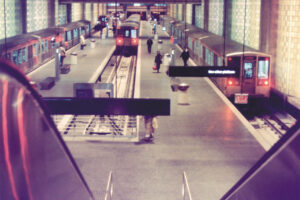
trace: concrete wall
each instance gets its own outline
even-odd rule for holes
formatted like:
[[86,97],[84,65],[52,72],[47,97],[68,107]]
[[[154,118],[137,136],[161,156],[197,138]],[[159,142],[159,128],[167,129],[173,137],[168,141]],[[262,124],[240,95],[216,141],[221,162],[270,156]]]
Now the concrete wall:
[[260,22],[261,4],[261,0],[247,0],[249,1],[241,0],[232,0],[232,5],[231,10],[228,10],[232,18],[229,25],[231,30],[230,33],[231,39],[250,47],[257,49],[259,49],[260,45]]
[[7,37],[11,37],[22,33],[22,29],[20,17],[21,9],[21,4],[19,0],[13,0],[5,1],[5,5],[3,0],[0,0],[0,39]]
[[223,31],[224,7],[224,0],[210,0],[209,3],[209,12],[208,27],[208,31],[216,34],[221,36],[223,35]]
[[300,98],[300,68],[299,66],[300,60],[300,1],[299,0],[279,0],[277,3],[275,0],[274,5],[275,9],[278,8],[277,24],[276,51],[275,59],[276,67],[274,68],[275,88],[282,92],[282,93]]

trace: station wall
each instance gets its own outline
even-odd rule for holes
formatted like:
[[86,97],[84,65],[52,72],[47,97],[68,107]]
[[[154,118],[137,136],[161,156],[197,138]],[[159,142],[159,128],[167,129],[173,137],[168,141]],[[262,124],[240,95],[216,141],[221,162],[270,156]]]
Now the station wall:
[[276,52],[275,58],[276,60],[276,64],[274,76],[275,80],[275,88],[282,92],[282,93],[300,98],[300,69],[299,65],[300,61],[300,22],[300,0],[290,0],[288,1],[280,0],[275,2],[273,1],[275,7],[279,11],[274,13],[278,14],[277,19],[277,34],[276,45],[277,43]]
[[4,38],[5,36],[7,37],[11,37],[19,34],[22,32],[21,27],[20,15],[21,11],[21,4],[20,6],[19,0],[12,0],[8,1],[4,1],[6,2],[1,1],[0,6],[0,39]]
[[209,5],[209,12],[208,27],[208,31],[221,36],[223,35],[224,11],[224,0],[210,0]]
[[96,23],[98,15],[106,14],[106,4],[92,3],[84,3],[60,4],[58,0],[4,0],[6,1],[1,0],[0,7],[0,40],[6,37],[12,37],[23,33],[37,31],[51,26],[63,24],[68,23],[68,6],[70,6],[71,12],[69,15],[70,22],[72,22],[84,19],[92,21],[92,24]]

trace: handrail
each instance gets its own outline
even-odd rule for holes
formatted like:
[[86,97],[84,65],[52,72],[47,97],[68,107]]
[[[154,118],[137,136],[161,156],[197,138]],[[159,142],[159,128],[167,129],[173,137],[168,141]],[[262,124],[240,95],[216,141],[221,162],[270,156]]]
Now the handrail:
[[105,195],[105,199],[103,200],[112,200],[113,190],[113,182],[112,171],[110,171],[108,181],[106,190]]
[[192,200],[192,198],[189,185],[188,182],[187,175],[186,177],[186,173],[184,170],[183,174],[183,178],[182,193],[182,199],[185,200],[186,198],[186,193],[188,196],[188,200]]

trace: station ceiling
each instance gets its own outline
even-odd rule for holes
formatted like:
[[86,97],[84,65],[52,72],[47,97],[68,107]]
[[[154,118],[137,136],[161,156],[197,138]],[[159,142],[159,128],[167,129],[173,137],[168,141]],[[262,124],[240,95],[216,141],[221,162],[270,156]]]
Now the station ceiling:
[[128,0],[59,0],[60,3],[134,3],[155,3],[188,3],[201,4],[202,2],[202,0],[150,0],[152,1],[146,0],[134,0],[136,1]]

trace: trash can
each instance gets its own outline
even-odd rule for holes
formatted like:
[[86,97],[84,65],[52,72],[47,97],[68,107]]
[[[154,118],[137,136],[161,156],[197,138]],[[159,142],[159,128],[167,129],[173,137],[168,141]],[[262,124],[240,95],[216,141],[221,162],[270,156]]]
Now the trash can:
[[170,80],[171,88],[173,92],[177,92],[178,91],[178,87],[180,83],[180,79],[172,77]]
[[95,48],[95,42],[96,42],[93,38],[91,41],[91,48]]
[[178,104],[182,104],[184,105],[189,104],[188,99],[188,91],[189,85],[185,83],[180,83],[178,86]]
[[70,54],[71,58],[71,64],[77,64],[77,53],[75,52],[73,52]]

